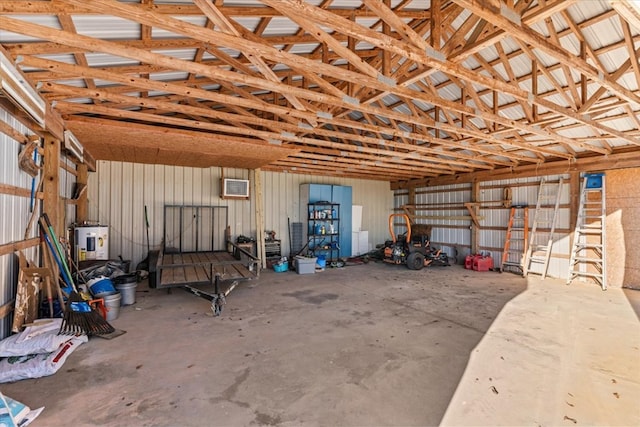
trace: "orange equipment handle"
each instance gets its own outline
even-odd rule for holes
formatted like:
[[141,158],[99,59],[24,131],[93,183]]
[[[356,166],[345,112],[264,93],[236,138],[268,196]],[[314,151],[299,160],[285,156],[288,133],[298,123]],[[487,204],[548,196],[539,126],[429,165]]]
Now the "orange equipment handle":
[[393,244],[397,243],[397,238],[393,230],[393,220],[396,216],[399,217],[403,217],[407,228],[406,241],[408,243],[410,242],[411,234],[410,220],[408,216],[409,215],[407,215],[403,213],[402,214],[398,213],[399,214],[391,214],[389,217],[389,229]]

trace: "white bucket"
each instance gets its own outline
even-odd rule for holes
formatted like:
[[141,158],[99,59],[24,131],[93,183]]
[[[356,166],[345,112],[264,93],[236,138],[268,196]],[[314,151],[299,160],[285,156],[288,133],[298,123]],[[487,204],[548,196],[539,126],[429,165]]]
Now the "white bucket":
[[129,283],[116,284],[116,288],[122,296],[121,303],[122,306],[134,304],[136,301],[136,291],[137,283],[135,282]]
[[105,307],[107,311],[106,320],[111,321],[117,319],[119,313],[121,301],[121,296],[120,292],[115,294],[109,295],[103,297]]

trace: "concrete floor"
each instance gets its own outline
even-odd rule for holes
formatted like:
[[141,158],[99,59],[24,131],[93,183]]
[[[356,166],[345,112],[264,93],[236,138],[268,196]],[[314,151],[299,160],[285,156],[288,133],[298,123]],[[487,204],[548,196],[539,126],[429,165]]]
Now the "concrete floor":
[[2,385],[2,392],[35,408],[46,407],[33,426],[91,425],[120,426],[379,425],[640,425],[640,411],[637,400],[640,395],[640,331],[638,318],[629,301],[640,302],[640,292],[611,289],[604,293],[596,287],[580,284],[566,286],[558,280],[523,279],[517,275],[467,271],[459,266],[430,268],[417,272],[398,266],[371,263],[309,275],[265,271],[258,281],[247,282],[234,290],[221,317],[210,317],[209,302],[178,289],[168,293],[138,286],[136,305],[124,307],[113,325],[128,332],[110,341],[95,337],[72,354],[59,372],[49,377]]

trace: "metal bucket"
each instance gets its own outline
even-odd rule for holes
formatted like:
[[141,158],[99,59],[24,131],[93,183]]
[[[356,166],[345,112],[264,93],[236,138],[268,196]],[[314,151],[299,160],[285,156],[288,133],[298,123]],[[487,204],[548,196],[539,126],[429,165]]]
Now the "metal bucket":
[[136,300],[136,292],[137,284],[134,276],[133,282],[116,284],[116,288],[120,293],[122,295],[121,304],[123,306],[135,304]]
[[106,316],[106,320],[109,321],[115,320],[119,315],[120,308],[121,302],[121,293],[114,293],[116,294],[108,295],[103,297],[105,307],[107,312]]

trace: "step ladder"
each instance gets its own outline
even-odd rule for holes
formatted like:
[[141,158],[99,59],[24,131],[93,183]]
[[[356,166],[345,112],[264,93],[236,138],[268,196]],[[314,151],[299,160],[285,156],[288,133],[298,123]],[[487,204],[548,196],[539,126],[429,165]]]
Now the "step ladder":
[[503,272],[508,269],[517,269],[519,273],[523,273],[523,257],[527,251],[528,241],[528,206],[522,205],[515,205],[511,207],[505,242],[502,257],[500,271]]
[[553,239],[557,222],[563,183],[562,177],[557,181],[547,181],[544,177],[540,183],[532,227],[530,235],[530,239],[523,264],[523,276],[526,277],[530,272],[537,273],[538,271],[532,268],[536,264],[542,264],[541,278],[545,279],[548,269],[550,257],[552,251]]
[[607,289],[606,266],[606,252],[605,248],[606,234],[605,178],[604,174],[585,174],[581,188],[579,207],[573,239],[573,243],[569,265],[568,284],[578,277],[590,278],[600,285],[603,291]]

